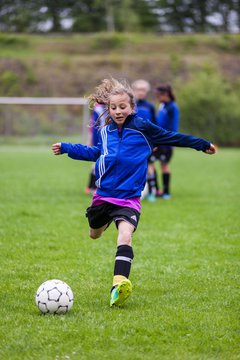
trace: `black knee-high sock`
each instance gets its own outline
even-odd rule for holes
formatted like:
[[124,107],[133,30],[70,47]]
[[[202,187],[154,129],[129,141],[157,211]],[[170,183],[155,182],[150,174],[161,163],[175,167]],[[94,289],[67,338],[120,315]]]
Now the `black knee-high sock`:
[[168,173],[163,173],[163,192],[166,194],[170,194],[170,175],[172,174]]
[[89,178],[88,188],[93,189],[97,188],[96,187],[95,183],[96,179],[95,175],[93,171],[91,171]]
[[127,245],[121,245],[117,247],[117,248],[114,271],[113,286],[117,285],[123,278],[128,278],[130,273],[131,265],[133,261],[134,256],[132,247]]
[[92,171],[91,176],[90,183],[90,187],[91,189],[95,189],[96,187],[95,183],[96,181],[96,177],[94,173]]
[[155,168],[154,173],[155,179],[155,183],[156,191],[159,191],[158,178],[157,172]]

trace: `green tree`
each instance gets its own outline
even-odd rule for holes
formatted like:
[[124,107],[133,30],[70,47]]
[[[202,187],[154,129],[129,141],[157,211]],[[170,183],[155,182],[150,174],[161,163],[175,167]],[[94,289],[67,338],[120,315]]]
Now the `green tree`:
[[184,32],[185,28],[188,23],[186,20],[188,16],[189,7],[187,1],[181,0],[173,0],[175,1],[167,0],[157,0],[156,3],[156,9],[159,15],[159,21],[161,26],[161,30],[163,31],[180,32]]
[[115,11],[116,23],[116,27],[118,31],[128,31],[132,32],[141,30],[140,29],[139,22],[139,18],[136,11],[135,12],[133,1],[131,0],[123,0],[119,2],[118,6],[116,6]]
[[[240,22],[240,0],[204,0],[200,1],[192,0],[155,0],[155,9],[159,15],[159,23],[162,31],[179,32],[201,32],[205,33],[211,31],[222,31],[227,32],[231,31],[231,13],[233,10],[238,18],[238,22]],[[240,30],[240,26],[238,23],[238,27]]]
[[236,20],[235,23],[240,30],[240,0],[204,0],[200,1],[194,0],[14,0],[0,0],[0,31],[25,32],[47,31],[58,32],[65,31],[63,24],[64,20],[71,19],[69,31],[86,32],[109,31],[107,32],[119,31],[123,32],[146,31],[153,32],[157,31],[168,32],[198,32],[221,31],[229,32],[232,28],[232,15],[234,12]]
[[153,1],[139,0],[133,0],[133,11],[135,11],[138,17],[138,22],[140,30],[141,31],[148,32],[153,31],[157,31],[159,27],[159,22],[157,14],[155,10]]
[[75,1],[70,14],[73,19],[73,23],[72,30],[76,32],[91,32],[102,31],[106,30],[106,8],[105,1],[93,0],[86,0],[84,1]]
[[42,19],[42,15],[40,11],[40,5],[41,1],[37,0],[36,1],[18,0],[14,1],[8,0],[0,0],[0,30],[2,31],[19,32],[23,32],[36,31],[38,24]]
[[212,11],[213,13],[217,13],[221,18],[221,21],[217,28],[218,32],[219,31],[229,32],[231,29],[231,19],[230,21],[231,16],[231,12],[234,11],[234,1],[232,0],[227,0],[229,1],[223,0],[217,0],[213,1]]
[[73,31],[81,31],[85,32],[100,31],[107,31],[111,32],[115,31],[156,31],[158,27],[158,20],[157,16],[154,12],[154,8],[151,3],[144,0],[90,0],[86,1],[76,1],[72,8],[71,14],[74,20],[73,27]]
[[233,10],[235,11],[236,15],[236,24],[238,27],[239,32],[240,30],[240,0],[233,0]]

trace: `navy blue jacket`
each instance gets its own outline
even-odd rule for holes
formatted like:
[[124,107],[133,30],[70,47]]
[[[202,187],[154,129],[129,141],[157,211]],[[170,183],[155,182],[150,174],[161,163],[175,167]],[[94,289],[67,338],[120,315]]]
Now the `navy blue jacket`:
[[147,119],[156,124],[156,118],[154,105],[146,100],[138,100],[136,104],[137,106],[137,115],[140,117],[144,119]]
[[87,146],[80,144],[61,143],[61,153],[68,153],[68,156],[74,159],[92,161],[96,162],[95,167],[97,194],[107,197],[112,197],[124,199],[141,196],[146,180],[148,162],[148,158],[151,153],[153,148],[159,145],[167,145],[193,148],[197,150],[204,151],[210,148],[210,142],[190,135],[186,135],[175,132],[171,132],[155,125],[150,121],[139,117],[135,114],[128,116],[120,133],[115,122],[103,127],[100,132],[99,141],[98,146]]
[[170,102],[162,104],[161,105],[157,114],[157,125],[164,128],[165,129],[171,131],[178,131],[179,123],[179,109],[177,105],[174,101],[170,101]]

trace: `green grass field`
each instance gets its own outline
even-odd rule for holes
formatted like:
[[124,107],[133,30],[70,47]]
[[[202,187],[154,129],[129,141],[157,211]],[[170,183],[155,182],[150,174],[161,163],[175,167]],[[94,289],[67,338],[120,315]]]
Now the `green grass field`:
[[[221,149],[216,156],[210,156],[188,149],[177,149],[172,162],[173,180],[172,189],[173,197],[172,201],[159,200],[153,204],[143,200],[141,221],[133,240],[135,256],[131,277],[134,288],[133,295],[122,309],[109,309],[109,298],[116,247],[116,231],[113,224],[100,240],[89,240],[85,209],[90,204],[90,197],[82,193],[87,181],[90,164],[71,160],[65,156],[54,157],[46,146],[0,146],[0,208],[1,216],[0,239],[1,275],[0,359],[20,359],[38,360],[53,359],[191,359],[240,359],[239,284],[240,277],[239,222],[239,186],[240,170],[239,161],[240,149]],[[67,282],[72,288],[75,298],[72,310],[65,316],[41,316],[34,302],[36,290],[41,283],[52,278],[58,278]]]

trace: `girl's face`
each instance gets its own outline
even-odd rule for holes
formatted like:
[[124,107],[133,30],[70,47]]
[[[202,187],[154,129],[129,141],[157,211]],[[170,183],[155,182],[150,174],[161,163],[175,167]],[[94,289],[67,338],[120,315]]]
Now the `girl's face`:
[[124,123],[128,115],[130,115],[133,111],[133,109],[130,103],[130,99],[128,95],[128,94],[125,93],[120,95],[112,95],[110,98],[109,109],[109,113],[110,115],[117,125],[121,127]]
[[134,91],[135,97],[138,100],[142,100],[146,99],[148,92],[148,90],[144,87],[135,87]]
[[158,95],[157,94],[160,103],[167,103],[171,100],[167,92],[166,93],[164,92],[159,92]]

